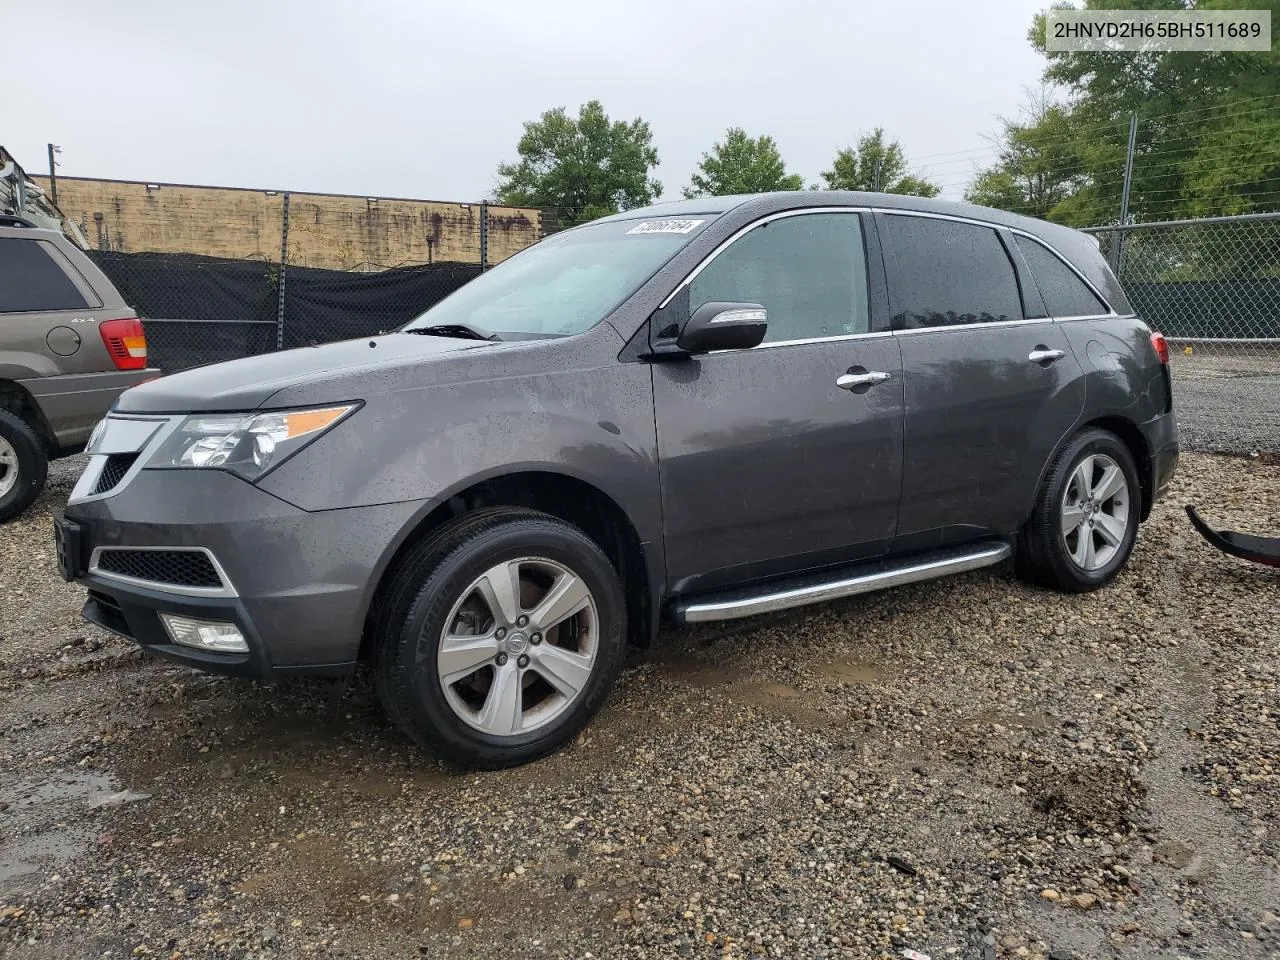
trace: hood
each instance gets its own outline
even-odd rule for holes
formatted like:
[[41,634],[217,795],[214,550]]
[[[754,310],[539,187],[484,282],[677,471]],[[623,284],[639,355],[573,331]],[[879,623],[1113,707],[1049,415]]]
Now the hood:
[[[260,355],[202,367],[162,377],[123,392],[115,408],[118,412],[153,413],[247,411],[262,407],[272,395],[285,388],[302,385],[312,379],[331,379],[335,374],[354,373],[378,368],[409,366],[466,350],[493,346],[487,342],[419,335],[393,334]],[[334,401],[356,398],[333,396]]]

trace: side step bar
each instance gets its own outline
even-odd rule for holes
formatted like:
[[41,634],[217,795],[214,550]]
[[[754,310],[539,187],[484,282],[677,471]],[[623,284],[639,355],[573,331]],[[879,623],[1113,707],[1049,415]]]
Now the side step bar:
[[980,544],[939,550],[851,567],[759,586],[753,589],[742,589],[678,600],[672,608],[676,620],[687,623],[735,619],[817,603],[978,569],[1000,563],[1011,555],[1010,546],[1005,542],[987,541]]

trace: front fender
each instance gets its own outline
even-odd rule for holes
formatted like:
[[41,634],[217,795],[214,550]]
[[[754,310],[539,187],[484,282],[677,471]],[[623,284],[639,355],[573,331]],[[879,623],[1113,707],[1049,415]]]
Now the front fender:
[[660,499],[650,371],[646,364],[620,363],[613,357],[600,366],[427,385],[411,385],[366,397],[364,408],[260,481],[261,488],[308,511],[406,501],[444,500],[474,484],[503,475],[531,471],[563,474],[590,484],[614,500],[630,518],[642,540],[660,538]]

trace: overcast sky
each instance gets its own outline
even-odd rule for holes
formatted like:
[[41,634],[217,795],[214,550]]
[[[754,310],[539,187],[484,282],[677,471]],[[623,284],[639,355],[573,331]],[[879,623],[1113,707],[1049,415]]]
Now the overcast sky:
[[7,45],[0,71],[6,96],[0,115],[0,139],[31,172],[46,171],[45,143],[61,144],[60,172],[67,175],[453,200],[477,199],[494,189],[496,163],[513,158],[522,123],[548,108],[600,99],[613,119],[645,118],[653,128],[665,198],[677,200],[703,152],[731,125],[776,138],[788,168],[815,182],[837,149],[879,124],[902,143],[914,167],[941,182],[956,197],[990,148],[982,136],[998,129],[997,115],[1013,115],[1043,68],[1025,34],[1043,0],[923,0],[871,3],[860,0],[456,0],[208,0],[4,0],[4,34],[23,39]]

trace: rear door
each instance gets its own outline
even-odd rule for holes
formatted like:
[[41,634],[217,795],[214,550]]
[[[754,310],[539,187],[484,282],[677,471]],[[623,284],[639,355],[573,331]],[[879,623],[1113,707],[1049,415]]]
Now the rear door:
[[55,245],[48,240],[23,235],[22,229],[0,231],[0,368],[10,366],[14,378],[100,371],[104,365],[95,312],[102,304],[93,289]]
[[876,216],[886,261],[892,326],[901,348],[905,391],[903,493],[896,550],[909,550],[1015,530],[1029,513],[1042,469],[1082,413],[1084,398],[1082,371],[1063,332],[1048,316],[1011,235],[990,225],[942,217],[884,212]]
[[854,211],[823,211],[784,215],[760,221],[700,266],[689,286],[689,310],[714,300],[762,303],[769,313],[766,340],[754,349],[726,350],[652,365],[668,575],[674,592],[680,593],[879,555],[889,550],[895,530],[901,476],[902,384],[898,345],[891,333],[873,330],[871,302],[882,319],[886,303],[877,249],[869,262],[862,216]]

